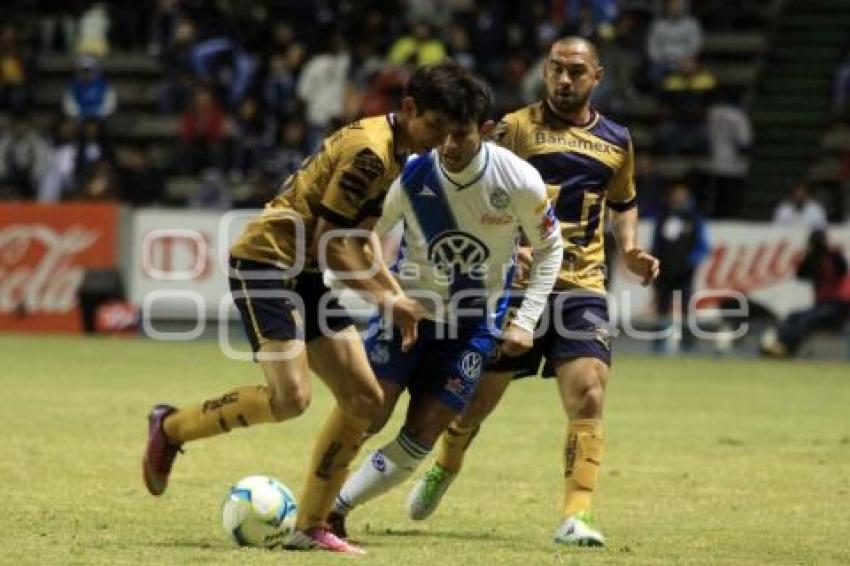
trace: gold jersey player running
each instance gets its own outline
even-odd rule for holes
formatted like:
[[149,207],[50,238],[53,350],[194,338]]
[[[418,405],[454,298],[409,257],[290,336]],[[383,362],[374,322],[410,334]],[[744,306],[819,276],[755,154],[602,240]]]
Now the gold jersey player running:
[[[411,152],[420,152],[442,142],[453,123],[468,123],[474,98],[466,71],[449,63],[417,70],[410,79],[399,113],[360,120],[329,136],[322,148],[285,182],[283,190],[246,229],[231,250],[229,277],[231,291],[266,383],[236,388],[221,396],[181,409],[166,404],[156,405],[150,413],[148,441],[143,460],[143,475],[148,490],[156,496],[164,493],[174,459],[185,443],[256,424],[277,422],[296,417],[305,410],[311,398],[310,370],[320,377],[333,393],[337,403],[318,436],[300,500],[296,530],[287,545],[297,548],[316,548],[357,555],[363,551],[332,534],[323,524],[368,426],[382,402],[381,391],[351,320],[334,300],[328,301],[318,261],[324,256],[327,267],[339,273],[374,274],[348,280],[348,285],[371,296],[383,312],[390,313],[408,348],[416,339],[416,323],[424,312],[417,302],[405,296],[382,262],[370,230],[380,214],[387,190]],[[343,230],[328,240],[331,229]],[[355,234],[353,228],[366,229]]]
[[464,454],[485,418],[493,411],[513,378],[536,375],[544,357],[543,377],[555,377],[568,419],[564,451],[565,492],[563,506],[563,519],[553,535],[556,543],[603,546],[605,537],[591,524],[590,509],[603,453],[602,417],[604,393],[610,370],[611,356],[607,330],[608,316],[604,285],[603,221],[607,211],[611,212],[616,238],[627,268],[648,284],[659,274],[658,261],[636,246],[637,214],[633,176],[633,150],[628,130],[599,114],[590,105],[590,96],[604,74],[594,45],[581,38],[564,38],[553,44],[543,69],[547,98],[504,117],[496,132],[496,140],[536,167],[546,183],[562,230],[564,258],[556,286],[541,324],[547,325],[528,353],[513,358],[505,356],[487,368],[469,405],[442,437],[437,462],[415,486],[408,501],[411,518],[424,519],[432,513],[460,469]]

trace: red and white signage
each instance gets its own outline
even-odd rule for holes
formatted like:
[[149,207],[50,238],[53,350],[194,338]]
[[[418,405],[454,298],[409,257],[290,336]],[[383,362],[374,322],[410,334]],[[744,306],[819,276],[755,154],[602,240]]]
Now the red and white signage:
[[230,245],[241,232],[249,219],[257,215],[258,211],[238,211],[234,212],[142,209],[134,212],[133,217],[131,264],[129,276],[131,301],[152,318],[195,319],[199,312],[212,318],[218,318],[219,304],[229,293],[226,265]]
[[[151,318],[196,319],[199,315],[218,319],[220,303],[229,295],[226,267],[229,246],[259,211],[250,210],[231,212],[141,209],[133,213],[131,265],[126,278],[129,282],[131,301]],[[695,291],[712,292],[712,297],[701,300],[699,304],[706,312],[731,291],[741,293],[782,317],[793,310],[810,306],[812,299],[811,284],[795,280],[796,259],[804,252],[808,236],[807,231],[766,224],[711,222],[708,226],[712,252],[696,273]],[[618,319],[622,320],[654,318],[652,289],[641,287],[638,281],[619,266],[616,271],[611,298]],[[830,241],[850,254],[850,226],[834,226],[829,230]],[[639,240],[646,249],[650,249],[652,225],[643,221],[639,227]]]
[[112,268],[116,266],[118,207],[113,204],[63,204],[49,205],[30,203],[5,203],[0,206],[0,331],[56,331],[79,332],[82,328],[77,296],[87,268]]
[[[795,278],[797,261],[805,252],[808,236],[807,230],[764,224],[729,222],[709,222],[708,227],[711,253],[698,269],[695,279],[694,292],[710,292],[711,297],[700,300],[697,307],[709,308],[715,305],[718,299],[736,292],[744,295],[780,316],[785,316],[791,311],[811,306],[813,298],[811,284]],[[616,270],[612,294],[619,319],[654,317],[652,289],[639,286],[639,282],[619,265]],[[850,254],[850,226],[834,226],[828,231],[830,244],[844,249],[845,254]],[[651,249],[652,223],[642,222],[639,228],[639,240],[646,249]]]

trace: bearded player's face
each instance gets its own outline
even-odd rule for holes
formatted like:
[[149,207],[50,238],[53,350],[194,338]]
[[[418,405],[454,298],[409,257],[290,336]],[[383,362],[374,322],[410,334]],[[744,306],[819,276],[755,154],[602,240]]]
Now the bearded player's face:
[[548,99],[552,107],[561,114],[568,114],[581,108],[587,104],[594,88],[599,84],[602,76],[602,69],[591,53],[581,44],[567,43],[569,44],[555,44],[549,53],[549,57],[544,67],[544,77]]

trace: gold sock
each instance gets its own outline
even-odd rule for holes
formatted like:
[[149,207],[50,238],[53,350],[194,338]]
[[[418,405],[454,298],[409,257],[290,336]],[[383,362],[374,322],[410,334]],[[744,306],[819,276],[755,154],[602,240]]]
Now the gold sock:
[[331,510],[334,501],[347,477],[349,465],[356,455],[365,438],[365,433],[370,423],[370,419],[359,419],[343,413],[339,407],[335,406],[319,435],[314,448],[305,484],[299,503],[297,518],[297,528],[304,530],[323,524]]
[[268,388],[264,385],[248,386],[235,389],[218,398],[208,400],[197,406],[178,410],[167,417],[163,425],[167,437],[173,442],[178,444],[227,432],[236,427],[245,427],[262,423],[271,423],[277,420],[272,413]]
[[598,477],[603,450],[602,419],[576,419],[569,422],[566,443],[564,454],[565,460],[565,486],[564,515],[568,517],[590,508]]
[[453,422],[441,436],[440,447],[437,458],[437,463],[444,469],[453,473],[458,473],[461,469],[466,450],[480,429],[480,425],[469,427],[458,427]]

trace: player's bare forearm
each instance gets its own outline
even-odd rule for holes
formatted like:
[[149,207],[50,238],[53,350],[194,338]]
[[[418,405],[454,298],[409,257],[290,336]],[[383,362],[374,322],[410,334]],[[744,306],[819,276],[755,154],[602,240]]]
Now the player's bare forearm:
[[613,231],[622,255],[626,268],[632,273],[640,277],[644,286],[648,285],[656,279],[660,272],[659,260],[637,246],[637,232],[638,212],[636,206],[630,209],[622,212],[612,211],[612,221]]
[[611,211],[611,216],[613,231],[615,238],[621,253],[626,254],[636,248],[637,236],[638,212],[637,207],[633,207],[623,212]]
[[380,239],[376,233],[372,232],[368,241],[365,247],[365,251],[371,262],[371,265],[377,266],[378,271],[375,275],[381,285],[386,286],[394,290],[395,294],[400,295],[404,292],[397,280],[390,272],[383,258],[382,246]]
[[383,263],[379,250],[371,237],[367,239],[362,237],[347,237],[329,240],[327,245],[326,256],[328,267],[333,271],[351,274],[362,274],[358,277],[346,278],[345,284],[353,290],[364,292],[372,296],[379,305],[383,305],[393,297],[401,294],[401,289],[396,280],[391,276]]

